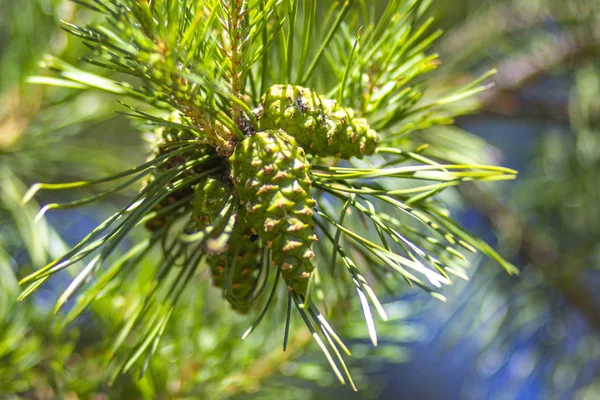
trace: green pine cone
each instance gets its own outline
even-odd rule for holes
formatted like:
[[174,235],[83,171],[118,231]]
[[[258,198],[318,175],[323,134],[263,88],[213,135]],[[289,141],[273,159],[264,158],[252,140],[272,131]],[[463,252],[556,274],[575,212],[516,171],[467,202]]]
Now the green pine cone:
[[[229,298],[227,298],[231,305],[232,309],[244,314],[248,311],[254,302],[256,285],[260,270],[262,247],[259,238],[253,234],[249,224],[245,217],[246,211],[243,209],[238,212],[236,223],[229,242],[229,249],[224,254],[212,254],[207,257],[207,262],[211,270],[212,280],[214,286],[222,289],[225,297],[225,291],[229,286]],[[233,268],[232,272],[227,268]],[[228,274],[232,274],[231,279]]]
[[282,129],[296,139],[297,143],[304,148],[307,153],[324,157],[331,156],[346,159],[354,157],[361,158],[365,155],[370,155],[374,153],[379,137],[376,131],[371,130],[365,118],[357,118],[353,109],[343,107],[335,101],[321,97],[314,90],[293,85],[274,85],[262,96],[262,109],[259,116],[259,129],[263,130],[276,129]]
[[315,255],[311,249],[312,243],[317,239],[314,233],[313,210],[317,202],[310,197],[311,181],[308,175],[310,166],[303,150],[290,135],[281,130],[270,130],[262,132],[258,132],[239,143],[230,159],[233,180],[240,200],[248,211],[247,220],[253,232],[261,236],[264,244],[272,250],[273,263],[279,267],[288,286],[300,293],[305,292],[310,275],[314,268],[310,259]]
[[212,224],[222,210],[225,206],[234,189],[233,185],[230,181],[212,176],[207,176],[198,183],[195,189],[192,218],[196,221],[198,227],[202,229],[208,225]]
[[[260,258],[262,251],[259,240],[253,234],[245,217],[246,211],[241,208],[236,217],[236,222],[229,241],[227,250],[220,254],[209,254],[206,258],[206,262],[210,269],[213,286],[222,289],[225,297],[225,290],[229,286],[230,302],[233,309],[241,313],[246,313],[252,304],[254,299],[253,295],[260,268]],[[203,229],[208,225],[212,224],[224,207],[234,188],[233,184],[228,180],[222,178],[210,176],[205,178],[195,188],[193,218],[199,229]],[[230,288],[229,285],[229,272],[226,268],[233,268]]]
[[[172,151],[171,145],[175,142],[193,140],[195,137],[190,133],[182,130],[170,129],[162,127],[153,132],[152,152],[148,158],[149,161],[157,157],[165,155]],[[163,164],[159,166],[149,175],[145,179],[143,183],[144,187],[161,175],[171,169],[176,168],[191,159],[198,159],[215,152],[210,146],[195,147],[191,152],[182,153],[172,157]],[[184,198],[192,193],[192,187],[187,187],[174,192],[156,205],[153,211],[158,211]],[[148,220],[145,225],[149,231],[155,231],[165,226],[169,219],[168,214]],[[202,172],[203,166],[199,166],[186,172],[186,175]],[[175,112],[170,119],[175,120],[178,118]]]

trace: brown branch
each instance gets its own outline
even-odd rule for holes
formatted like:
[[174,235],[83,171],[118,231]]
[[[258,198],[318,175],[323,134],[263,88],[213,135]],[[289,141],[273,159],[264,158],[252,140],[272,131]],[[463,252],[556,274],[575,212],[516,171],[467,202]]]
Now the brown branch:
[[572,0],[568,3],[560,1],[552,7],[552,4],[547,4],[543,7],[529,9],[523,6],[523,0],[513,0],[513,3],[504,3],[492,5],[484,11],[470,16],[468,20],[445,34],[438,46],[441,58],[454,59],[469,54],[469,50],[464,48],[466,43],[471,47],[487,47],[493,44],[495,38],[522,31],[547,22],[551,22],[559,24],[569,23],[580,26],[589,25],[594,16],[593,11],[584,9],[588,4],[589,0]]
[[540,78],[570,63],[581,63],[597,55],[600,49],[600,20],[593,12],[586,12],[586,1],[575,0],[568,5],[559,3],[529,13],[521,7],[519,2],[499,5],[491,7],[486,11],[473,17],[468,21],[447,34],[438,47],[442,59],[451,60],[447,68],[454,69],[453,65],[458,64],[480,52],[487,52],[489,47],[506,40],[508,34],[517,35],[527,34],[527,31],[550,21],[565,27],[563,31],[557,32],[547,31],[544,37],[525,50],[505,58],[497,67],[499,73],[494,77],[495,87],[483,93],[480,98],[484,108],[495,113],[513,116],[533,116],[564,120],[567,113],[567,103],[563,101],[557,102],[550,99],[542,99],[531,101],[520,99],[515,93]]
[[[532,108],[520,102],[513,93],[525,87],[541,77],[558,68],[571,62],[582,62],[591,56],[595,56],[600,48],[600,23],[597,23],[592,30],[583,28],[557,34],[543,40],[532,50],[528,50],[507,59],[498,66],[498,73],[495,78],[496,87],[483,93],[481,99],[485,108],[508,115],[523,114],[523,110],[532,110],[537,115],[540,111],[539,107]],[[567,106],[562,104],[559,111],[555,103],[548,111],[548,116],[554,117],[558,111],[565,115]]]

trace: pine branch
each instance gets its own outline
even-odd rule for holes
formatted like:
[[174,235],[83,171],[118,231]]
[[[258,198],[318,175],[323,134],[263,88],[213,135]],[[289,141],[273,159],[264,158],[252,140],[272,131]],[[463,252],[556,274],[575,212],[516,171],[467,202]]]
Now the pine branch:
[[[386,314],[365,276],[373,275],[387,288],[386,275],[418,287],[443,301],[442,287],[451,283],[450,275],[465,278],[462,252],[479,250],[498,261],[510,274],[517,270],[453,220],[438,198],[440,193],[464,182],[514,179],[516,171],[495,166],[450,163],[442,151],[436,159],[425,158],[406,136],[416,131],[447,122],[467,109],[454,105],[486,90],[485,82],[495,71],[488,72],[463,87],[433,98],[426,97],[427,74],[438,66],[437,56],[426,53],[442,32],[431,30],[432,19],[421,21],[426,3],[392,0],[379,16],[363,2],[334,3],[321,21],[316,2],[244,0],[224,0],[148,2],[141,0],[99,0],[81,4],[104,15],[101,25],[63,24],[69,33],[82,39],[94,54],[85,60],[104,71],[102,76],[49,56],[44,59],[44,66],[59,77],[36,77],[35,82],[76,88],[89,87],[132,99],[128,114],[154,127],[150,161],[113,176],[68,184],[35,184],[25,200],[30,200],[37,191],[80,188],[109,182],[113,186],[89,197],[67,203],[46,205],[41,211],[87,205],[143,181],[143,188],[127,205],[100,224],[68,252],[20,281],[27,285],[21,297],[28,296],[53,275],[85,259],[89,260],[55,304],[58,311],[81,289],[85,292],[67,320],[71,320],[97,299],[107,285],[121,280],[121,271],[140,255],[154,248],[161,256],[151,262],[154,276],[131,311],[110,352],[121,361],[114,374],[139,366],[141,372],[146,371],[182,295],[200,266],[209,268],[212,281],[235,311],[247,313],[259,302],[263,305],[245,338],[279,301],[288,304],[284,343],[286,347],[292,303],[340,382],[355,386],[342,355],[350,352],[321,311],[326,291],[334,302],[355,289],[372,343],[378,343],[371,305],[385,321]],[[151,239],[113,262],[111,256],[136,226],[146,226]],[[119,356],[128,336],[136,333],[137,343],[128,356]],[[296,41],[303,44],[299,59],[295,55]],[[314,86],[309,88],[291,84],[293,79]],[[327,271],[323,267],[332,258],[336,262]],[[281,283],[288,296],[278,295]],[[358,5],[366,14],[356,13]],[[313,51],[308,44],[319,43]]]
[[[227,20],[224,30],[228,36],[229,47],[226,51],[228,58],[232,91],[232,95],[243,102],[242,91],[244,78],[240,72],[244,67],[243,63],[244,55],[244,37],[246,36],[244,32],[244,18],[248,11],[242,9],[245,2],[242,0],[223,0],[223,7]],[[240,126],[242,122],[241,118],[242,112],[238,103],[234,103],[232,112],[234,121]]]

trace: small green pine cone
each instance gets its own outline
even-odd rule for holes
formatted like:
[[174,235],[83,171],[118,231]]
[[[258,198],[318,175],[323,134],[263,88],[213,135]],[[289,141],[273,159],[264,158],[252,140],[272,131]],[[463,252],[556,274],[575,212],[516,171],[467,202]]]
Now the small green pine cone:
[[262,247],[258,236],[254,235],[245,216],[246,211],[242,209],[238,212],[235,226],[230,239],[228,250],[222,254],[212,254],[207,257],[207,262],[211,270],[213,285],[223,290],[225,295],[225,290],[229,285],[229,272],[227,268],[233,268],[231,280],[229,301],[233,309],[243,314],[249,310],[255,299],[255,290],[261,263]]
[[192,217],[201,229],[213,223],[226,204],[234,189],[233,185],[231,181],[212,176],[208,176],[200,181],[195,188]]
[[[171,146],[174,142],[194,140],[194,136],[190,133],[185,131],[162,127],[155,130],[151,136],[152,144],[152,151],[148,159],[148,161],[170,153],[174,149]],[[162,174],[185,163],[191,159],[197,159],[208,155],[214,153],[214,149],[208,146],[199,146],[188,152],[179,154],[170,158],[163,164],[159,166],[149,175],[145,179],[142,186],[143,188]],[[192,193],[192,188],[187,187],[175,192],[156,205],[153,211],[158,211],[184,198]],[[168,221],[170,216],[165,215],[148,220],[145,225],[149,231],[155,231],[163,227]],[[200,172],[204,166],[199,166],[194,169],[189,170],[186,174],[192,174]],[[178,113],[172,113],[171,120],[178,121]]]
[[370,155],[374,153],[379,137],[376,131],[370,128],[365,118],[357,118],[354,109],[342,107],[335,101],[321,97],[314,90],[293,85],[273,85],[264,95],[262,99],[262,109],[259,116],[259,129],[263,130],[276,129],[282,129],[296,139],[297,143],[304,148],[307,153],[324,157],[331,156],[346,159],[354,157],[361,158],[365,155]]
[[[231,301],[232,308],[241,313],[247,313],[254,300],[253,294],[260,268],[260,257],[262,250],[259,240],[253,235],[245,216],[247,212],[241,208],[236,217],[236,222],[229,241],[227,250],[220,254],[208,254],[206,262],[210,269],[213,286],[222,289],[224,293],[229,284],[227,267],[233,268],[230,295],[235,301]],[[193,218],[200,230],[213,223],[226,204],[233,191],[234,187],[231,181],[215,176],[209,176],[200,181],[195,190]]]
[[253,232],[261,236],[264,244],[272,249],[273,263],[279,267],[288,286],[298,292],[305,292],[310,275],[314,268],[310,259],[315,255],[311,249],[312,243],[317,240],[312,216],[316,201],[310,196],[311,182],[308,174],[310,166],[303,150],[290,135],[281,130],[271,130],[255,133],[238,144],[230,160],[232,175],[238,196],[248,212],[247,218]]

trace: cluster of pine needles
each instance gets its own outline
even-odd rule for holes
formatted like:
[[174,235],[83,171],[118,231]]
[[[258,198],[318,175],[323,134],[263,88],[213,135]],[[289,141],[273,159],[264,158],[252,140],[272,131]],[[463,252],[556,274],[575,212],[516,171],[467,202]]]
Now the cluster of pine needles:
[[[57,272],[86,260],[84,265],[57,301],[56,312],[73,299],[64,321],[73,321],[97,298],[119,286],[119,278],[149,258],[155,261],[154,278],[145,291],[145,301],[137,305],[110,349],[114,355],[138,326],[144,331],[136,348],[119,369],[124,373],[143,360],[142,373],[147,367],[183,291],[192,289],[193,278],[215,254],[224,254],[224,277],[219,285],[225,297],[236,309],[236,252],[229,255],[249,204],[230,164],[245,142],[258,139],[264,130],[300,129],[298,120],[318,113],[317,124],[329,123],[332,131],[348,130],[351,146],[358,125],[377,134],[376,146],[365,154],[316,151],[303,142],[300,134],[277,134],[299,149],[307,173],[290,184],[306,180],[306,199],[316,200],[303,224],[316,236],[313,244],[300,243],[313,259],[306,271],[306,285],[296,283],[280,260],[282,250],[254,225],[241,239],[256,243],[259,250],[244,299],[257,317],[243,337],[254,331],[275,301],[287,302],[283,348],[287,346],[292,309],[297,310],[341,382],[353,383],[341,353],[351,354],[322,313],[328,303],[356,291],[373,345],[377,343],[374,313],[384,320],[388,318],[372,287],[387,289],[392,295],[398,280],[442,298],[440,291],[453,277],[466,278],[467,254],[478,250],[496,259],[509,273],[517,270],[452,219],[440,193],[466,181],[491,181],[513,179],[516,171],[494,166],[456,164],[450,159],[428,156],[429,146],[416,143],[409,134],[437,125],[451,123],[454,117],[468,110],[461,102],[482,91],[493,71],[465,86],[441,95],[428,95],[429,74],[439,63],[436,56],[427,52],[441,33],[432,29],[433,21],[425,16],[429,2],[418,0],[390,0],[382,11],[371,0],[328,2],[283,0],[73,0],[99,14],[98,22],[82,26],[64,22],[62,27],[89,47],[88,67],[72,65],[48,55],[41,63],[52,75],[30,77],[29,81],[75,89],[99,89],[129,100],[123,113],[142,121],[153,140],[153,154],[146,162],[111,177],[61,184],[35,184],[23,200],[30,200],[39,190],[61,190],[115,184],[95,195],[70,202],[45,205],[39,215],[51,210],[84,206],[134,186],[138,192],[125,207],[106,219],[63,256],[21,280],[24,299]],[[266,119],[265,93],[282,86],[311,92],[316,100],[281,98],[293,112],[276,123]],[[199,220],[198,199],[208,178],[233,187],[224,197],[207,200],[218,205],[217,210]],[[148,226],[148,237],[120,254],[120,244],[137,226]]]

